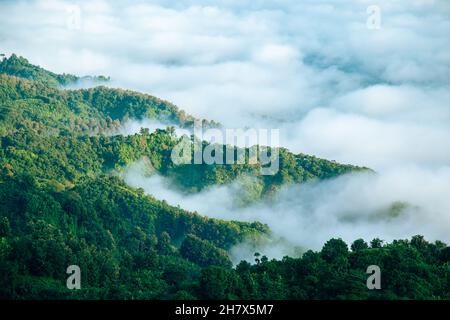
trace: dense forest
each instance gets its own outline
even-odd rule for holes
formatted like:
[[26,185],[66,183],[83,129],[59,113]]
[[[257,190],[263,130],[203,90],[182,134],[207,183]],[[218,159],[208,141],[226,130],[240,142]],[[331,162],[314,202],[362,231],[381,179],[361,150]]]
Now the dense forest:
[[[369,244],[358,238],[350,247],[340,239],[330,239],[319,252],[307,251],[302,256],[273,260],[256,252],[253,265],[244,261],[233,267],[228,252],[233,246],[250,239],[255,242],[270,236],[269,227],[256,221],[252,223],[207,218],[208,212],[190,212],[168,204],[127,185],[121,177],[127,167],[143,159],[160,174],[170,179],[183,191],[194,193],[214,185],[231,183],[241,177],[252,177],[249,189],[254,201],[275,193],[281,186],[319,179],[328,179],[350,172],[370,169],[345,165],[303,154],[294,154],[283,148],[279,149],[280,169],[274,176],[259,176],[260,163],[239,165],[174,165],[170,159],[171,151],[181,138],[176,135],[174,126],[189,127],[196,119],[168,102],[146,94],[100,86],[88,89],[68,90],[64,87],[83,78],[71,75],[59,75],[31,64],[24,58],[13,55],[0,61],[0,298],[5,299],[450,299],[450,247],[441,242],[430,243],[420,236],[388,243],[376,238]],[[120,135],[118,129],[129,119],[154,119],[168,124],[168,128],[152,132],[143,128],[139,134]],[[375,264],[382,269],[382,290],[368,290],[366,286],[366,267]],[[66,268],[70,265],[80,265],[82,277],[82,289],[69,291],[66,286]],[[101,76],[88,79],[106,83],[108,78]],[[216,122],[203,120],[207,126],[220,126]]]

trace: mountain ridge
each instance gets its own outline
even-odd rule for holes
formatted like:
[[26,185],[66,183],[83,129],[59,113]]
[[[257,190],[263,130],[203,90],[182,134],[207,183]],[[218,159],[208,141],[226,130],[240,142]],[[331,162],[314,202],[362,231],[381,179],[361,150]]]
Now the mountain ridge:
[[[126,184],[119,173],[144,158],[158,173],[171,179],[188,192],[198,192],[212,186],[229,184],[242,177],[252,177],[244,188],[256,201],[273,193],[285,185],[333,178],[347,173],[370,170],[301,154],[294,154],[285,148],[279,148],[280,169],[274,176],[262,176],[258,173],[262,163],[237,165],[173,165],[170,152],[181,140],[171,126],[151,132],[147,128],[134,135],[114,134],[128,118],[168,120],[181,126],[190,125],[194,119],[172,104],[152,96],[126,90],[102,87],[74,90],[62,89],[57,75],[29,65],[28,61],[15,57],[13,69],[0,66],[0,298],[5,299],[313,299],[450,298],[450,251],[447,245],[440,242],[430,243],[418,236],[384,245],[380,239],[374,239],[370,246],[361,239],[354,241],[349,252],[347,244],[340,239],[330,239],[319,252],[307,251],[300,257],[287,257],[277,262],[257,253],[253,265],[243,261],[233,268],[229,254],[231,248],[244,242],[258,243],[272,236],[269,227],[259,222],[241,222],[207,218],[208,212],[189,212],[178,206],[172,206]],[[375,263],[383,267],[384,292],[369,292],[365,286],[365,267]],[[73,291],[66,288],[66,267],[78,264],[82,273],[82,289]],[[1,69],[17,75],[2,74]]]
[[[3,110],[0,125],[0,137],[10,134],[21,128],[44,135],[52,134],[68,136],[90,136],[100,134],[112,135],[129,119],[153,119],[184,127],[191,126],[196,119],[168,102],[152,96],[128,90],[99,87],[75,90],[63,90],[51,87],[45,88],[45,82],[24,80],[0,74],[0,92],[3,102],[0,106]],[[304,154],[293,154],[285,148],[279,148],[280,158],[280,169],[274,176],[258,177],[264,191],[270,191],[272,185],[279,186],[288,183],[300,183],[314,178],[323,179],[330,178],[353,171],[369,170],[368,168],[345,165]],[[216,183],[222,184],[232,182],[239,174],[250,174],[255,176],[259,166],[243,165],[222,166],[194,165],[167,166],[171,161],[162,144],[157,152],[166,156],[157,163],[164,163],[161,168],[153,162],[162,174],[170,174],[180,185],[188,190],[199,190]],[[152,157],[149,150],[137,152],[146,148],[137,140],[148,139],[150,133],[144,131],[134,137],[112,138],[110,140],[124,140],[133,145],[135,150],[116,149],[117,155],[128,154],[127,159],[117,160],[124,165],[128,165],[144,156]],[[180,140],[173,135],[173,131],[164,131],[168,137],[163,138],[172,149]],[[217,123],[203,120],[206,125],[217,125]]]

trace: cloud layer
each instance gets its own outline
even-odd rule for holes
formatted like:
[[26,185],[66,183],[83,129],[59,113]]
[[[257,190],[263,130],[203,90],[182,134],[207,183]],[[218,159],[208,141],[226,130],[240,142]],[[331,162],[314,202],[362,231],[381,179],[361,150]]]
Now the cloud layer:
[[[324,242],[333,237],[340,237],[349,243],[360,237],[368,241],[378,237],[387,241],[410,237],[417,234],[424,235],[427,239],[450,242],[450,235],[448,231],[450,223],[450,202],[447,197],[450,192],[450,167],[427,171],[414,165],[386,172],[382,175],[369,173],[348,175],[324,182],[315,182],[287,187],[281,190],[274,200],[259,203],[246,207],[239,207],[232,201],[242,194],[239,182],[226,186],[213,187],[194,195],[183,194],[171,186],[171,181],[158,175],[144,176],[142,163],[130,168],[125,175],[125,181],[134,187],[141,187],[148,193],[173,205],[181,204],[183,208],[213,217],[230,220],[259,221],[268,224],[274,235],[271,243],[257,249],[268,256],[279,258],[287,254],[293,254],[296,246],[302,249],[320,249]],[[254,247],[245,244],[235,249],[234,253],[237,261],[243,258],[251,258],[255,251]]]

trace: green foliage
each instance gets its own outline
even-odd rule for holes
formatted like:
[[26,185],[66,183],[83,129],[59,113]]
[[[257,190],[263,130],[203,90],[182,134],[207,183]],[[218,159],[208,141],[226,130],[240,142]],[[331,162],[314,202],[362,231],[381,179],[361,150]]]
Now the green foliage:
[[62,85],[62,86],[74,84],[81,80],[88,80],[100,83],[110,81],[109,77],[101,76],[95,77],[87,76],[82,78],[69,74],[56,74],[37,66],[30,64],[27,59],[18,56],[13,53],[11,56],[0,61],[0,73],[19,77],[44,83],[46,85],[56,87]]
[[[230,267],[229,259],[225,250],[243,240],[248,232],[257,232],[251,224],[208,219],[169,205],[144,194],[142,190],[128,187],[120,178],[112,176],[99,176],[95,178],[83,178],[72,188],[59,192],[29,176],[12,176],[4,175],[0,184],[0,254],[2,261],[4,289],[0,289],[0,296],[12,298],[36,298],[39,291],[42,298],[61,298],[60,294],[45,285],[54,286],[55,281],[64,284],[66,267],[72,264],[80,265],[87,287],[82,289],[79,298],[93,298],[91,290],[110,298],[160,298],[176,294],[180,290],[189,291],[200,266],[217,265]],[[200,251],[208,255],[199,263],[189,264],[172,239],[184,239],[188,234],[200,244]],[[14,282],[24,283],[29,280],[45,279],[38,284],[53,293],[48,294],[26,284],[26,289]],[[190,274],[180,275],[173,266],[185,265]],[[156,285],[151,290],[146,286],[151,283]],[[182,278],[184,285],[172,277]],[[73,297],[66,292],[66,298]]]
[[[258,222],[248,223],[213,219],[169,205],[127,185],[119,175],[127,166],[143,159],[160,174],[169,178],[186,191],[195,192],[214,185],[238,182],[243,191],[236,204],[245,205],[274,192],[283,185],[317,179],[326,179],[357,170],[367,170],[280,149],[280,169],[275,176],[259,176],[260,164],[230,165],[174,165],[170,159],[172,149],[179,141],[172,128],[151,133],[146,129],[132,136],[112,135],[128,119],[152,118],[184,126],[191,124],[194,119],[170,103],[151,96],[126,90],[101,87],[73,91],[60,89],[61,85],[71,84],[82,79],[71,75],[58,75],[31,64],[25,59],[14,55],[0,62],[0,299],[306,299],[450,299],[450,248],[442,242],[430,243],[420,236],[387,244],[378,239],[372,240],[370,247],[361,239],[354,241],[349,252],[347,244],[340,239],[330,239],[320,252],[308,251],[298,258],[286,257],[278,262],[258,254],[254,265],[242,261],[233,269],[227,250],[248,239],[267,236],[270,232],[267,226]],[[383,290],[369,292],[365,286],[367,265],[377,264],[382,268]],[[65,286],[67,266],[80,265],[82,274],[82,290],[69,291]],[[392,214],[401,213],[404,204],[398,203],[391,208]],[[214,121],[204,123],[215,127]]]
[[237,282],[238,278],[234,272],[230,269],[222,268],[213,266],[203,269],[201,275],[199,282],[199,290],[198,290],[200,298],[205,299],[231,299],[236,298],[235,293],[237,285],[238,286]]
[[[252,265],[242,261],[235,269],[239,279],[233,279],[234,287],[230,288],[229,280],[232,276],[225,277],[217,270],[207,278],[213,280],[221,275],[224,288],[217,283],[213,285],[217,292],[227,292],[226,296],[221,294],[219,298],[236,297],[243,299],[398,299],[450,299],[449,285],[450,265],[442,255],[447,252],[449,247],[438,241],[434,243],[429,243],[420,236],[414,236],[411,241],[405,240],[395,241],[380,248],[367,248],[348,252],[346,243],[339,239],[333,239],[327,242],[320,252],[307,251],[301,258],[293,258],[285,257],[282,261],[273,260],[269,261],[261,259],[259,263]],[[377,265],[381,268],[382,290],[368,290],[366,286],[366,280],[368,276],[365,272],[369,265]],[[420,239],[421,250],[417,248],[417,239]]]
[[368,248],[368,244],[362,239],[357,239],[352,243],[351,248],[352,251],[356,251],[363,250]]
[[218,266],[231,267],[232,264],[226,252],[222,249],[218,248],[208,241],[200,239],[193,235],[188,235],[181,245],[180,252],[182,256],[188,260],[193,262],[197,264],[202,267],[210,266],[211,265]]

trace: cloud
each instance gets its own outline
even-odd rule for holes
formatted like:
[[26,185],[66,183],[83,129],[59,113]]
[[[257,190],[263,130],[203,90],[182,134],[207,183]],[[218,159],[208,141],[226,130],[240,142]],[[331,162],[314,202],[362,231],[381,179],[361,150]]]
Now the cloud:
[[285,127],[281,132],[294,132],[279,139],[294,151],[302,151],[330,159],[338,160],[342,162],[368,166],[380,171],[402,165],[414,164],[426,167],[439,167],[449,163],[450,155],[450,149],[445,147],[450,138],[450,129],[447,124],[440,123],[437,119],[429,123],[416,121],[383,120],[360,114],[340,112],[333,109],[314,109],[299,122]]
[[268,224],[273,233],[272,240],[256,247],[247,242],[233,249],[232,253],[237,262],[243,258],[251,260],[254,252],[258,251],[271,257],[280,258],[288,254],[299,253],[298,249],[320,249],[324,242],[334,237],[341,237],[349,244],[357,238],[362,238],[368,241],[378,237],[386,241],[410,237],[420,233],[430,240],[450,241],[448,230],[450,222],[450,201],[447,196],[450,192],[450,167],[433,170],[427,170],[414,166],[406,166],[378,174],[367,173],[342,176],[332,180],[288,186],[281,190],[274,199],[256,203],[246,207],[239,206],[231,200],[238,198],[242,191],[241,186],[238,182],[225,186],[215,186],[196,194],[185,194],[175,188],[169,179],[156,175],[143,175],[143,163],[129,168],[125,175],[125,181],[134,187],[141,187],[148,193],[173,205],[180,205],[184,208],[207,216],[231,220],[250,221],[260,221]]

